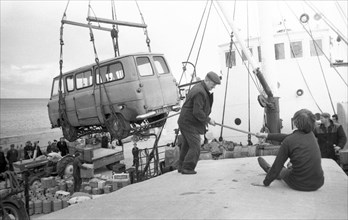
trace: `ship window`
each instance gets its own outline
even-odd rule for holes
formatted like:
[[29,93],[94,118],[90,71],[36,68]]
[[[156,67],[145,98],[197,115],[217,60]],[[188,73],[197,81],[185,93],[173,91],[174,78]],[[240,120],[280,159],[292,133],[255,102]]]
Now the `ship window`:
[[258,61],[261,62],[262,62],[262,60],[261,47],[259,46],[257,47],[258,53]]
[[[247,59],[245,53],[244,55],[244,51],[242,51],[242,61],[246,61]],[[249,48],[251,54],[253,54],[253,52],[252,48]]]
[[[119,80],[124,78],[124,73],[122,64],[119,62],[110,65],[101,67],[100,71],[102,75],[102,80],[105,82],[109,82]],[[97,84],[100,84],[100,81],[99,72],[97,68],[96,73],[96,80]]]
[[233,67],[231,66],[236,66],[236,62],[235,51],[231,51],[231,52],[232,53],[228,52],[225,53],[226,67],[231,68]]
[[275,58],[276,60],[285,59],[284,44],[285,43],[279,43],[274,45],[275,51]]
[[315,40],[315,44],[313,40],[310,41],[310,55],[313,56],[318,56],[316,55],[320,56],[323,55],[322,48],[322,41],[320,38],[319,40]]
[[73,75],[69,75],[71,76],[67,76],[66,79],[67,89],[69,92],[74,90],[74,80]]
[[156,56],[152,59],[154,59],[154,63],[157,70],[159,74],[162,74],[169,73],[169,70],[167,65],[163,57],[159,56]]
[[[59,94],[59,78],[55,78],[57,79],[54,79],[52,91],[52,96],[55,96]],[[64,93],[64,83],[62,83],[62,90]]]
[[140,76],[147,76],[154,75],[151,64],[150,65],[150,61],[148,57],[138,57],[137,59],[136,57],[136,61],[138,69]]
[[298,42],[291,42],[290,45],[291,54],[291,58],[299,57],[303,57],[303,55],[302,42],[300,41],[296,41]]
[[76,88],[79,89],[91,86],[93,82],[92,81],[92,75],[90,70],[88,71],[87,71],[80,73],[76,74]]

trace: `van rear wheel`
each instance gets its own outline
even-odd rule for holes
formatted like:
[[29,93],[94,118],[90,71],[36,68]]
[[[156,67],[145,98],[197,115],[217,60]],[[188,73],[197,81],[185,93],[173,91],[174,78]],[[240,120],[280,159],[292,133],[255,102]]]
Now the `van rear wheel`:
[[62,126],[63,135],[65,138],[66,139],[70,142],[72,142],[78,139],[78,130],[67,122],[63,121]]
[[122,114],[115,114],[117,115],[112,115],[105,121],[105,125],[107,129],[110,133],[114,139],[116,139],[120,140],[125,138],[128,137],[131,129],[130,124],[123,116]]

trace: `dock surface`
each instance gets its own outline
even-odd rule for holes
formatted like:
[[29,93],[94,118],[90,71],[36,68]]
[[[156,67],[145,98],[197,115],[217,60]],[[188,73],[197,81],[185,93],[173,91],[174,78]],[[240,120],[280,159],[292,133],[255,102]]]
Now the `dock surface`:
[[[215,160],[200,160],[196,169],[197,175],[183,175],[175,171],[170,172],[146,181],[130,185],[110,194],[69,207],[41,217],[38,219],[348,219],[348,178],[341,168],[331,159],[321,159],[325,177],[325,185],[315,192],[303,192],[294,190],[288,187],[284,181],[276,180],[268,187],[251,185],[251,183],[262,183],[265,177],[265,172],[259,167],[256,156],[247,158]],[[265,160],[272,164],[276,156],[264,156]]]

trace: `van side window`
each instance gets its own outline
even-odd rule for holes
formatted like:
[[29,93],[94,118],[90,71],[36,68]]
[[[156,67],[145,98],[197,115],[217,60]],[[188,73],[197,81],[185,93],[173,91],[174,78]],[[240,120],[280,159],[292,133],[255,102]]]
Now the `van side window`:
[[169,73],[169,70],[167,65],[163,57],[159,56],[155,56],[154,58],[153,56],[155,66],[159,74],[162,74]]
[[[102,78],[103,81],[105,82],[109,82],[119,80],[124,78],[124,72],[122,64],[120,62],[106,66],[101,67],[100,71]],[[97,84],[100,84],[100,80],[99,73],[98,69],[96,69],[96,80]]]
[[[51,97],[52,95],[52,97],[58,95],[59,93],[59,78],[55,78],[53,84],[52,93]],[[64,94],[64,84],[62,80],[62,90]]]
[[154,75],[152,67],[150,63],[150,61],[148,57],[137,57],[136,60],[137,65],[140,76],[147,76]]
[[80,73],[76,74],[76,88],[79,89],[91,86],[93,83],[92,78],[92,74],[90,70]]
[[68,76],[66,77],[66,81],[67,89],[69,92],[74,90],[74,79],[73,75]]

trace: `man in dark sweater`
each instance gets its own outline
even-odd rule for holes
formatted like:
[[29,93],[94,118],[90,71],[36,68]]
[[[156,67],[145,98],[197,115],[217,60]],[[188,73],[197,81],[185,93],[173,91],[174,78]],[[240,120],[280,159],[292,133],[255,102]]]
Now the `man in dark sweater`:
[[347,140],[346,135],[341,125],[333,122],[330,118],[330,114],[326,113],[322,113],[320,117],[321,123],[321,124],[314,129],[314,133],[318,140],[319,148],[320,146],[321,157],[324,158],[330,158],[336,161],[337,161],[338,158],[336,156],[335,151],[338,151],[344,147]]
[[[321,157],[319,147],[313,132],[315,124],[315,116],[309,110],[303,109],[295,112],[293,124],[298,128],[291,135],[279,134],[257,134],[258,137],[265,137],[269,140],[273,140],[282,141],[279,151],[272,167],[261,157],[258,158],[260,166],[267,172],[267,175],[263,182],[264,186],[269,186],[277,177],[285,181],[289,187],[296,190],[305,191],[314,191],[320,188],[324,183],[324,176],[321,164]],[[290,158],[291,167],[286,168],[282,167],[288,158]]]
[[221,83],[219,76],[213,72],[209,72],[201,83],[196,84],[189,92],[183,105],[178,121],[179,128],[183,137],[183,141],[180,153],[178,167],[178,172],[181,172],[183,174],[196,174],[195,168],[199,159],[200,153],[201,139],[200,135],[202,135],[206,133],[208,123],[215,126],[215,121],[209,117],[211,110],[213,102],[213,95],[211,92],[216,85]]

